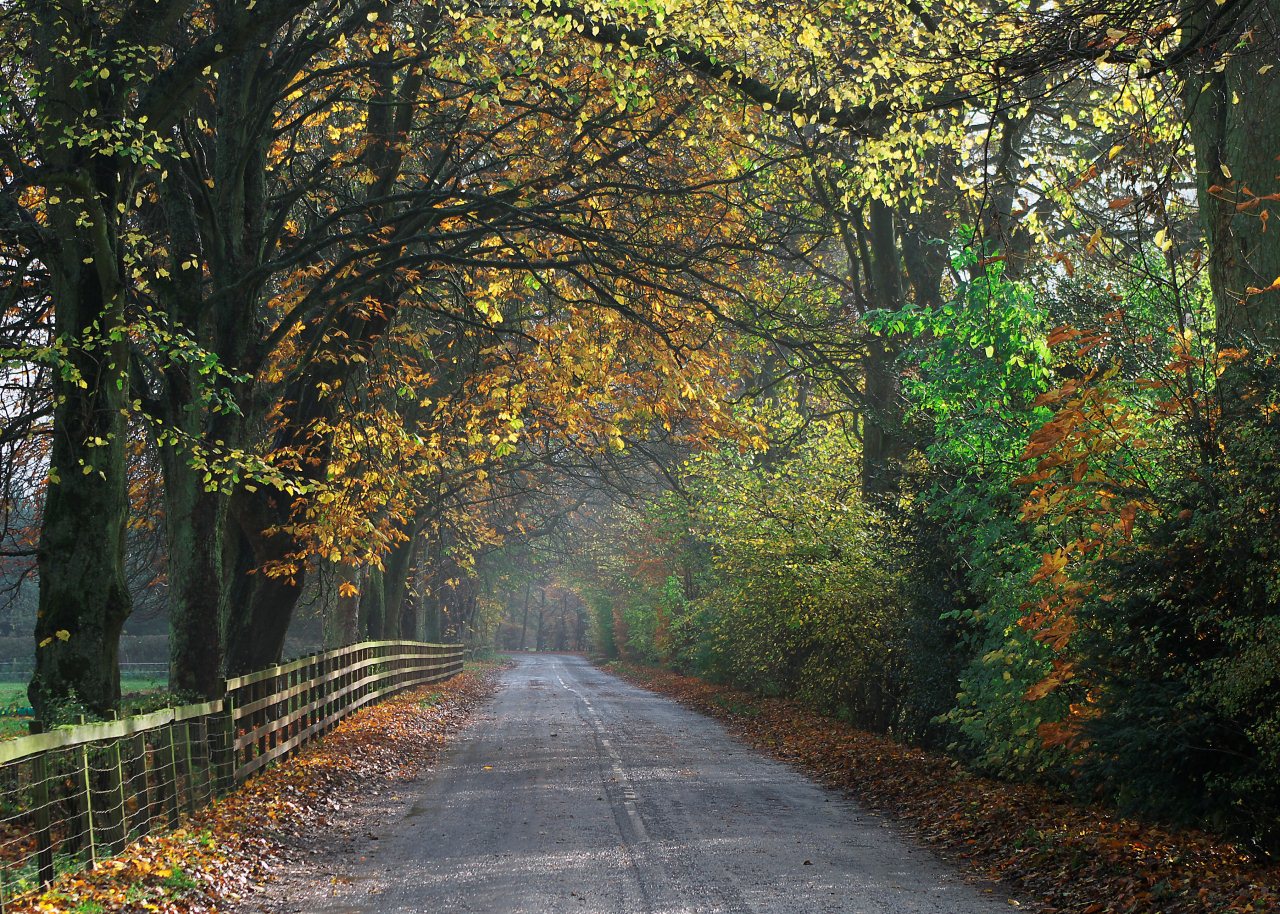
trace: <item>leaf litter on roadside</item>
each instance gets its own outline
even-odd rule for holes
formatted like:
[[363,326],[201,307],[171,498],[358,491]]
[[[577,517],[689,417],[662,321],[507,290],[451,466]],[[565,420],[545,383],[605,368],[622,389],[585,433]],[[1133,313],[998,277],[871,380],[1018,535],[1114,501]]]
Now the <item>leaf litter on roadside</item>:
[[1063,793],[1034,785],[1000,782],[972,774],[946,755],[905,746],[889,738],[865,732],[792,701],[765,698],[657,668],[617,662],[608,668],[635,684],[666,695],[723,722],[748,743],[798,767],[825,784],[847,791],[863,804],[905,821],[919,838],[969,862],[984,875],[1041,900],[1044,914],[1266,914],[1280,911],[1280,867],[1258,864],[1237,846],[1201,832],[1169,829],[1121,817],[1103,806],[1082,804]]
[[409,780],[434,759],[441,745],[459,729],[478,702],[491,691],[499,664],[477,664],[450,680],[413,689],[361,710],[339,724],[333,731],[292,758],[270,768],[186,820],[179,830],[133,842],[121,856],[103,861],[90,871],[60,876],[48,891],[5,906],[13,914],[48,914],[125,912],[129,914],[212,914],[249,896],[271,878],[270,872],[300,836],[328,827],[333,814],[364,796]]

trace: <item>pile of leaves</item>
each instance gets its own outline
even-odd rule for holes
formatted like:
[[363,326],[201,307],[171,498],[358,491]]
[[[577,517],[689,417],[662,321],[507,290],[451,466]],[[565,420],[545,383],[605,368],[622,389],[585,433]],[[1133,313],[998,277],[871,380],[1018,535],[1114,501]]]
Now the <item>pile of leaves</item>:
[[1063,793],[1033,785],[1000,782],[974,775],[943,754],[911,748],[884,736],[864,732],[788,700],[769,699],[654,667],[619,662],[609,668],[639,686],[662,693],[723,722],[740,738],[833,787],[846,791],[866,806],[892,815],[908,824],[920,839],[967,861],[987,876],[1043,900],[1045,914],[1210,914],[1280,912],[1280,867],[1258,865],[1237,847],[1200,832],[1166,829],[1117,816],[1101,806],[1079,804]]
[[93,870],[59,877],[47,892],[6,909],[17,914],[98,914],[104,912],[158,912],[162,914],[201,914],[234,905],[266,882],[269,872],[301,837],[326,828],[332,815],[371,791],[414,778],[491,690],[497,664],[475,664],[451,680],[414,689],[354,713],[330,734],[189,818],[179,830],[135,842],[119,857],[100,862]]

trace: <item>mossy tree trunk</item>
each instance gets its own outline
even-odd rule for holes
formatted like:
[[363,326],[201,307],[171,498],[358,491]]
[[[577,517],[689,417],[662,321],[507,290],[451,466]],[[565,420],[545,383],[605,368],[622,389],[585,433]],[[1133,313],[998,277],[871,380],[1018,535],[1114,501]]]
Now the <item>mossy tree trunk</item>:
[[[1280,153],[1280,67],[1276,63],[1280,40],[1280,0],[1259,0],[1229,38],[1197,53],[1187,65],[1184,96],[1196,160],[1200,217],[1209,247],[1209,276],[1215,301],[1218,339],[1226,346],[1261,344],[1270,348],[1280,347],[1280,287],[1273,287],[1280,275]],[[1213,4],[1205,4],[1200,16],[1211,17]]]
[[[51,484],[47,488],[37,555],[39,574],[39,606],[35,629],[36,663],[29,694],[37,716],[47,718],[58,704],[74,700],[103,715],[117,704],[120,692],[118,646],[120,633],[132,607],[124,572],[126,529],[129,507],[125,452],[127,432],[127,341],[110,339],[123,320],[122,294],[112,275],[115,264],[99,265],[92,261],[105,256],[101,246],[82,241],[73,216],[55,214],[51,222],[64,241],[51,264],[56,335],[68,343],[68,370],[54,373],[55,406],[50,447]],[[109,339],[88,341],[105,333]]]
[[37,552],[39,603],[35,632],[35,672],[28,692],[37,715],[47,719],[61,703],[74,700],[101,715],[119,701],[118,639],[132,606],[123,567],[129,506],[125,451],[129,408],[128,357],[120,223],[134,168],[127,158],[91,144],[65,141],[83,133],[89,111],[105,120],[118,115],[126,102],[119,76],[84,82],[82,47],[99,29],[90,8],[36,1],[26,10],[33,18],[34,71],[42,81],[31,88],[39,97],[34,133],[24,138],[49,174],[42,258],[48,273],[55,334],[64,362],[52,374],[53,416],[50,438],[50,483],[46,493]]

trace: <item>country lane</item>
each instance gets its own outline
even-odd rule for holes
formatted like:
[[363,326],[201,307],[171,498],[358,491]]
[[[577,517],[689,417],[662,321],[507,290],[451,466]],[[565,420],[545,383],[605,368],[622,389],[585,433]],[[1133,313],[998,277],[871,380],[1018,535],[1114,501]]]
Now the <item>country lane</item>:
[[717,722],[619,680],[575,656],[518,654],[516,666],[505,673],[493,702],[442,756],[434,771],[398,792],[399,801],[363,823],[370,833],[357,852],[326,857],[323,879],[301,886],[284,881],[270,910],[330,914],[398,914],[412,912],[636,914],[838,912],[846,914],[994,914],[1011,910],[1005,895],[973,886],[886,821],[731,738]]

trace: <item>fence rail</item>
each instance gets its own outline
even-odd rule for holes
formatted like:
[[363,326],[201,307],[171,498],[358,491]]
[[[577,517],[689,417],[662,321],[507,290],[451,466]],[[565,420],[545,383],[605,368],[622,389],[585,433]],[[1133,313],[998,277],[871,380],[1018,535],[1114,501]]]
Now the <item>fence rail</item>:
[[464,647],[406,641],[365,642],[309,656],[226,681],[223,699],[97,723],[85,723],[0,742],[0,913],[12,900],[48,884],[58,873],[95,864],[98,859],[121,852],[129,842],[154,831],[176,827],[183,813],[192,813],[219,794],[328,731],[353,711],[407,688],[444,679],[462,670]]
[[444,678],[461,669],[464,651],[461,645],[440,645],[406,641],[366,642],[305,658],[227,681],[227,694],[235,727],[236,777],[241,779],[330,729],[351,711],[408,687]]

